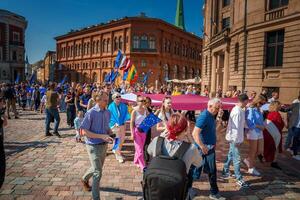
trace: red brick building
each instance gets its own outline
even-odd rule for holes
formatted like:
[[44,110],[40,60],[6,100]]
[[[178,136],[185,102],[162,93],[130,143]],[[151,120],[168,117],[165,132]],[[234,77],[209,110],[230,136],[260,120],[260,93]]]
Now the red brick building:
[[66,74],[69,81],[92,82],[103,82],[106,74],[110,72],[113,67],[115,58],[119,48],[130,59],[136,67],[139,74],[145,73],[150,70],[154,73],[149,77],[149,82],[153,83],[157,81],[161,83],[165,81],[166,78],[171,79],[186,79],[200,76],[201,68],[202,39],[160,19],[150,18],[143,15],[137,17],[125,17],[121,19],[111,21],[78,30],[73,30],[64,35],[56,37],[56,46],[58,66],[56,72],[60,81]]
[[25,31],[27,27],[27,22],[24,17],[6,10],[0,9],[0,82],[14,82],[19,74],[20,81],[25,79],[25,75],[24,71],[25,67]]

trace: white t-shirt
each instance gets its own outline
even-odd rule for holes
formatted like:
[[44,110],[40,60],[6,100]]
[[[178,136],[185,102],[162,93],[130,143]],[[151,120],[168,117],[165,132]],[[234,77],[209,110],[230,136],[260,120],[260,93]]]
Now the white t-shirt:
[[244,137],[245,119],[245,112],[241,107],[237,106],[236,106],[231,110],[230,117],[228,123],[226,134],[226,140],[232,142],[239,144],[243,142],[244,141]]
[[[194,144],[191,144],[189,148],[184,155],[182,159],[184,162],[186,166],[186,170],[188,174],[190,167],[192,164],[197,167],[200,167],[202,162],[202,157],[199,150],[198,149]],[[164,140],[164,144],[162,148],[162,154],[168,156],[172,157],[176,152],[182,143],[182,141],[176,140],[171,141],[166,138]],[[158,139],[158,137],[155,137],[149,145],[147,150],[148,154],[152,156],[153,157],[157,156],[156,153],[156,147]]]

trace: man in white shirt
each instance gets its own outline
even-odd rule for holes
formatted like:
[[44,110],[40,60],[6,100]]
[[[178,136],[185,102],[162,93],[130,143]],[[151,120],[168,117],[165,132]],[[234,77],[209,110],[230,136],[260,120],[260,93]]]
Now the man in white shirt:
[[222,174],[223,178],[229,178],[230,176],[230,164],[232,160],[233,162],[235,176],[237,180],[237,184],[241,187],[249,187],[249,186],[243,179],[243,177],[240,171],[240,166],[241,160],[240,155],[240,151],[239,149],[244,140],[245,117],[245,109],[244,109],[248,103],[249,99],[247,95],[246,94],[242,94],[238,96],[239,103],[231,110],[230,116],[226,133],[226,140],[229,142],[230,146],[226,161],[225,161]]

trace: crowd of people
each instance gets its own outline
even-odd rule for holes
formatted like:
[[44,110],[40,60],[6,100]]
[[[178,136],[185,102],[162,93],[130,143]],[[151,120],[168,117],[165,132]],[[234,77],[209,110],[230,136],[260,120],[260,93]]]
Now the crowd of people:
[[[85,142],[91,165],[81,180],[85,190],[92,191],[92,196],[94,200],[100,199],[99,186],[102,174],[102,169],[109,143],[113,144],[113,152],[117,161],[123,164],[126,160],[122,153],[123,145],[125,140],[126,122],[129,122],[131,137],[135,146],[134,159],[134,164],[144,173],[143,188],[145,200],[148,195],[154,195],[149,188],[154,186],[148,184],[155,167],[158,162],[166,163],[166,170],[168,161],[160,156],[180,158],[184,163],[184,169],[188,182],[182,188],[185,192],[180,193],[181,197],[176,197],[165,185],[163,193],[156,188],[157,199],[174,199],[191,198],[194,194],[192,187],[193,181],[199,179],[202,172],[208,173],[210,188],[210,199],[225,199],[220,195],[217,183],[216,153],[215,149],[217,144],[217,122],[224,121],[222,103],[219,97],[237,97],[237,105],[230,111],[230,115],[226,123],[226,139],[229,144],[228,154],[224,163],[222,174],[223,179],[233,178],[230,172],[230,164],[233,163],[236,182],[242,189],[250,186],[244,179],[240,169],[242,160],[240,149],[246,138],[249,142],[249,148],[247,156],[243,160],[248,168],[247,172],[254,176],[261,176],[256,164],[256,158],[261,162],[270,162],[270,166],[279,170],[281,169],[276,160],[278,153],[285,151],[292,153],[293,158],[300,161],[300,155],[298,155],[300,134],[300,95],[289,105],[281,105],[278,92],[273,92],[272,97],[268,99],[265,91],[258,95],[253,90],[248,97],[247,92],[229,91],[224,94],[219,89],[215,96],[208,101],[207,109],[201,111],[196,120],[195,111],[176,111],[172,109],[172,99],[170,95],[190,94],[207,96],[209,92],[206,88],[202,95],[199,87],[190,85],[182,87],[178,86],[164,85],[158,89],[153,86],[137,85],[133,87],[124,83],[118,86],[109,83],[101,84],[81,84],[77,83],[63,84],[50,83],[47,85],[22,83],[17,85],[5,84],[0,84],[0,96],[1,100],[0,111],[6,109],[6,115],[1,113],[1,143],[3,144],[3,131],[2,127],[11,117],[10,112],[14,113],[15,119],[19,118],[16,107],[17,103],[22,110],[26,109],[46,114],[45,127],[45,137],[54,135],[61,137],[59,130],[61,112],[66,112],[68,126],[75,129],[76,134],[75,138],[76,142]],[[166,94],[160,107],[152,107],[151,98],[138,95],[135,104],[127,104],[121,101],[121,95],[133,92],[138,92],[150,94]],[[151,113],[159,118],[160,122],[145,133],[139,128],[142,123]],[[282,129],[288,127],[288,135],[283,146]],[[288,124],[285,123],[280,112],[288,112]],[[53,133],[50,133],[50,125],[54,121]],[[89,186],[89,179],[93,178],[93,185]],[[164,176],[160,176],[156,178],[164,180]],[[167,197],[166,193],[172,197]]]

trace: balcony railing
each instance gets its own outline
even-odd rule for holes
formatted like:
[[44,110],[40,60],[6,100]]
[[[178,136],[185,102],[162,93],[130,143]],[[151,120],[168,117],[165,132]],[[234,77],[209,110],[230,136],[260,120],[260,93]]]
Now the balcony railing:
[[269,21],[281,18],[285,16],[287,11],[288,6],[283,6],[285,7],[281,7],[276,9],[270,10],[265,13],[265,21]]

